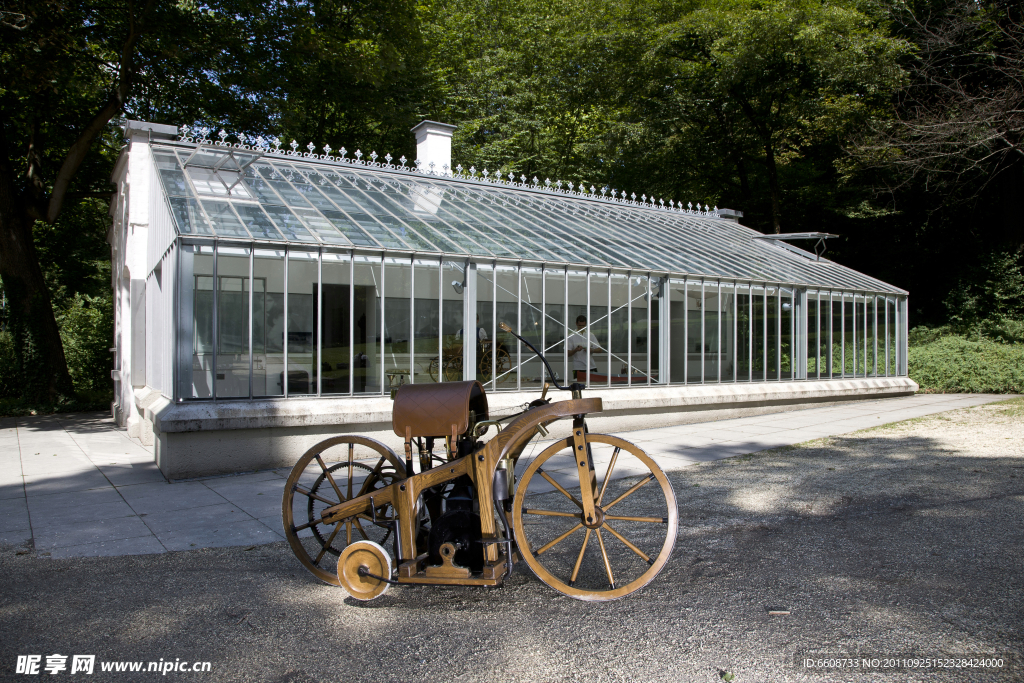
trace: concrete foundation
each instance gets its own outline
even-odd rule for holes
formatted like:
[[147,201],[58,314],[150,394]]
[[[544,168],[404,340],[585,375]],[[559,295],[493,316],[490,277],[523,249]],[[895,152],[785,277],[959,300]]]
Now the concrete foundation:
[[[136,428],[141,440],[153,439],[157,464],[166,477],[176,479],[290,466],[310,447],[331,436],[354,432],[376,438],[401,453],[402,442],[391,430],[391,399],[384,397],[362,398],[325,398],[173,403],[164,396],[151,392],[137,396],[136,404],[144,418]],[[590,431],[609,433],[786,411],[823,403],[909,395],[918,391],[918,385],[908,378],[872,378],[867,379],[661,387],[586,391],[584,396],[603,398],[604,412],[589,417]],[[492,418],[514,414],[539,394],[535,391],[488,394]],[[569,422],[552,431],[552,437],[568,436]],[[560,392],[554,392],[553,400],[561,400]]]

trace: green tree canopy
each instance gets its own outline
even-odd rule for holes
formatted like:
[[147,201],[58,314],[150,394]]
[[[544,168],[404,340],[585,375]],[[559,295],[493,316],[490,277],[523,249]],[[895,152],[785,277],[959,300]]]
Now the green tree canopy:
[[414,118],[416,56],[420,43],[414,5],[406,0],[268,2],[259,0],[169,1],[100,0],[14,0],[0,14],[0,226],[0,273],[7,302],[5,323],[14,337],[18,381],[26,397],[57,402],[75,394],[53,310],[52,297],[35,242],[40,233],[72,235],[98,214],[78,207],[84,202],[111,194],[108,180],[120,141],[110,124],[121,116],[168,123],[209,122],[241,131],[307,137],[350,136],[374,145],[387,138],[394,142]]
[[804,164],[814,148],[831,147],[833,152],[853,129],[888,106],[894,92],[906,81],[899,59],[910,49],[906,42],[888,36],[884,23],[851,5],[812,0],[733,0],[696,4],[677,19],[658,27],[646,40],[640,68],[629,81],[636,119],[644,121],[652,136],[664,140],[652,165],[678,169],[670,160],[674,155],[691,162],[702,156],[715,161],[696,161],[697,168],[708,170],[705,192],[721,195],[724,187],[737,187],[745,204],[754,202],[755,175],[766,181],[772,228],[778,233],[784,220],[787,189],[779,173],[785,167]]

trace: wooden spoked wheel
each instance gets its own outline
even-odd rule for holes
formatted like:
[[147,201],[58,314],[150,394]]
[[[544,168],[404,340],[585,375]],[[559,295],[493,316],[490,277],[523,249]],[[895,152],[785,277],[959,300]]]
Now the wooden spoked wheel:
[[513,510],[513,522],[517,546],[523,558],[541,581],[572,598],[591,601],[618,600],[650,583],[665,566],[676,541],[678,518],[675,496],[666,475],[650,457],[634,444],[610,435],[585,434],[588,455],[583,484],[592,490],[596,517],[584,519],[579,470],[572,437],[553,443],[526,467],[516,491]]
[[489,345],[484,348],[482,356],[479,362],[479,375],[485,381],[491,381],[492,361],[494,364],[495,377],[499,383],[507,382],[513,379],[511,357],[506,349],[499,345],[495,353],[493,345]]
[[338,559],[346,547],[358,541],[370,541],[385,547],[393,540],[394,509],[388,504],[376,509],[376,523],[370,514],[361,514],[326,525],[322,520],[322,511],[346,500],[384,488],[404,477],[405,467],[391,449],[378,441],[361,436],[345,435],[323,441],[306,452],[294,466],[286,483],[282,507],[285,536],[299,561],[318,578],[333,585],[340,585]]

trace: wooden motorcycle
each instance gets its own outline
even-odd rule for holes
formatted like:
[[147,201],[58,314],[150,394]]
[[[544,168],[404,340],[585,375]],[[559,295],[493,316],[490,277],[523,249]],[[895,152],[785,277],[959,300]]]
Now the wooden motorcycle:
[[[358,435],[337,436],[317,444],[299,459],[287,480],[283,502],[284,533],[300,562],[322,581],[343,587],[358,601],[379,597],[392,584],[499,586],[521,558],[545,584],[575,599],[598,601],[619,599],[650,583],[665,566],[675,544],[678,521],[674,493],[668,478],[653,460],[637,446],[618,437],[588,433],[585,416],[602,410],[601,398],[582,398],[583,385],[555,386],[573,394],[571,399],[552,403],[544,393],[502,427],[489,417],[486,394],[478,381],[401,385],[395,397],[392,428],[404,441],[404,459],[379,441]],[[555,440],[534,458],[521,458],[530,441],[558,419],[572,419],[572,436]],[[543,361],[551,378],[556,376],[541,353],[520,337]],[[492,426],[499,431],[487,441],[481,439]],[[515,334],[503,323],[505,333]]]

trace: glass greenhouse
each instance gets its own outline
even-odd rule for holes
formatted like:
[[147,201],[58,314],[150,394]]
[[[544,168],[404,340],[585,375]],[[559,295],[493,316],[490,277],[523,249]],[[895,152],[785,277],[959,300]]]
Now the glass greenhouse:
[[[304,154],[185,138],[151,142],[155,184],[151,189],[148,282],[162,291],[174,317],[173,328],[162,332],[176,350],[148,365],[176,401],[385,395],[399,384],[478,379],[491,391],[536,390],[546,382],[545,369],[532,353],[498,326],[504,321],[547,354],[559,381],[579,380],[594,388],[628,388],[673,385],[774,382],[902,376],[906,375],[907,292],[790,245],[757,238],[761,235],[712,210],[529,179],[488,177],[474,170],[438,174],[381,160]],[[161,229],[153,215],[163,204],[170,223]]]

